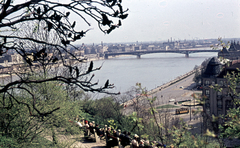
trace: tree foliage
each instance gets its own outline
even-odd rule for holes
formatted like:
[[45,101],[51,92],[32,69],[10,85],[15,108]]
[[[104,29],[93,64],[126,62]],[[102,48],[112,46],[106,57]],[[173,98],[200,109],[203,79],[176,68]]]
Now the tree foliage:
[[[25,65],[18,65],[17,69],[21,69],[22,71],[10,69],[11,73],[16,75],[16,80],[0,86],[0,91],[3,95],[1,102],[1,107],[5,108],[9,108],[5,103],[11,98],[17,102],[26,106],[30,113],[36,112],[38,116],[45,116],[59,109],[57,108],[47,112],[42,112],[36,105],[36,96],[27,86],[53,81],[65,83],[70,86],[76,86],[83,91],[87,91],[105,93],[111,93],[106,91],[114,86],[107,81],[105,85],[101,87],[97,86],[99,82],[91,82],[94,76],[92,73],[97,70],[100,70],[101,67],[94,68],[93,61],[85,68],[78,64],[84,62],[85,59],[75,55],[66,49],[69,47],[74,47],[77,51],[77,48],[71,44],[82,38],[90,30],[77,30],[76,26],[83,22],[90,26],[89,19],[91,19],[97,23],[100,30],[104,33],[109,33],[113,30],[121,26],[121,20],[125,19],[128,15],[122,6],[122,0],[96,0],[92,1],[86,0],[76,0],[60,2],[53,0],[31,0],[23,2],[19,2],[12,0],[1,0],[0,25],[0,55],[4,55],[9,52],[14,52],[23,58]],[[55,73],[55,75],[48,75],[48,77],[40,77],[37,79],[31,79],[29,78],[34,71],[43,72],[43,67],[49,66],[57,63],[61,64],[64,70],[69,72],[66,76],[61,73]],[[32,99],[31,103],[29,102],[21,102],[11,92],[24,91],[30,95]],[[32,24],[33,24],[28,34],[23,34],[26,24]],[[75,21],[71,21],[70,16],[73,15],[77,15]],[[51,38],[55,37],[60,42],[51,42]]]
[[[26,1],[6,0],[0,0],[0,56],[5,56],[6,54],[13,53],[24,60],[13,67],[9,67],[5,68],[7,75],[9,72],[12,77],[0,85],[0,104],[1,116],[0,125],[1,134],[7,139],[4,141],[10,141],[12,137],[14,140],[11,145],[27,142],[33,143],[37,136],[41,137],[46,131],[50,131],[54,144],[58,143],[56,137],[57,127],[63,127],[68,129],[69,125],[68,119],[72,120],[77,116],[84,116],[89,113],[81,112],[82,106],[79,104],[84,91],[114,94],[118,94],[107,91],[115,86],[107,80],[104,86],[98,86],[98,82],[93,81],[94,75],[94,71],[102,69],[99,67],[95,67],[93,62],[85,63],[86,59],[66,49],[72,47],[75,51],[80,50],[72,44],[83,38],[90,29],[90,22],[94,21],[102,32],[107,34],[111,32],[122,25],[122,20],[128,17],[127,10],[122,7],[122,0],[73,0],[69,1],[49,0],[30,0]],[[80,29],[85,23],[88,27]],[[74,15],[74,20],[71,19]]]
[[[224,77],[227,79],[227,86],[228,92],[227,90],[227,95],[230,96],[231,102],[233,104],[233,108],[231,108],[228,110],[226,115],[222,117],[218,117],[221,118],[218,120],[223,120],[225,121],[221,124],[219,126],[220,132],[221,130],[220,137],[225,138],[240,138],[240,102],[239,98],[240,94],[238,90],[240,85],[240,72],[238,68],[237,71],[238,72],[226,73],[228,74]],[[218,91],[222,91],[221,90],[216,87]]]
[[194,67],[195,73],[193,80],[195,83],[199,84],[201,81],[202,76],[201,75],[201,71],[198,66],[196,66]]
[[[39,84],[25,86],[33,91],[31,95],[22,90],[15,94],[15,98],[6,98],[5,105],[10,108],[1,108],[1,117],[2,115],[1,124],[1,134],[5,136],[14,138],[20,143],[30,143],[34,141],[40,136],[45,136],[51,131],[50,135],[53,136],[56,131],[55,127],[62,127],[66,128],[70,126],[69,119],[74,119],[77,115],[81,115],[81,109],[79,103],[71,100],[63,86],[58,82],[47,82]],[[35,96],[34,105],[37,109],[33,111],[30,106],[26,107],[25,105],[32,101],[32,96]],[[38,111],[44,112],[45,114],[38,113]],[[34,79],[37,79],[34,75]],[[59,110],[55,112],[55,110]]]
[[[226,114],[214,115],[209,115],[205,113],[205,114],[207,121],[205,121],[210,123],[206,132],[206,135],[217,139],[221,147],[225,147],[223,146],[227,143],[229,143],[229,139],[239,139],[240,137],[239,132],[240,134],[240,110],[239,112],[240,102],[239,98],[240,94],[239,92],[240,80],[240,72],[238,68],[235,69],[231,69],[230,71],[226,70],[226,74],[223,79],[227,80],[222,85],[216,84],[210,86],[210,88],[214,90],[217,94],[217,92],[221,92],[222,96],[222,101],[226,101],[226,104],[228,103],[228,108],[227,105],[225,107],[226,112],[224,113]],[[227,67],[230,65],[228,61],[226,64],[225,62],[225,67]]]

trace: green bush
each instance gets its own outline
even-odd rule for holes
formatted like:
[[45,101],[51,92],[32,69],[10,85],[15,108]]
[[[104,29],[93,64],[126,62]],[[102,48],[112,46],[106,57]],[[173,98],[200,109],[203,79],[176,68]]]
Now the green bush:
[[13,148],[17,148],[18,146],[17,140],[13,138],[2,136],[0,134],[0,147],[4,148],[9,147]]

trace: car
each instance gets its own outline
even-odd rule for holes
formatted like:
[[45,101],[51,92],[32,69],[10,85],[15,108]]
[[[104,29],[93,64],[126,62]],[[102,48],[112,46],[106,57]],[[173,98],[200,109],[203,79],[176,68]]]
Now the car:
[[181,86],[179,88],[183,89],[185,87]]
[[175,99],[170,99],[169,102],[175,102]]

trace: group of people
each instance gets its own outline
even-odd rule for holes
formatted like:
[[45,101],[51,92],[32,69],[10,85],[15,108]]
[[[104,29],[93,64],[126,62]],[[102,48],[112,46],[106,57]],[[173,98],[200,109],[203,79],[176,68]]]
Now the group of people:
[[167,146],[165,145],[160,142],[156,141],[152,141],[150,142],[149,140],[145,139],[140,139],[138,135],[136,134],[135,134],[132,141],[131,141],[133,148],[155,148],[162,147],[160,148],[164,147],[164,148]]
[[165,145],[160,142],[155,141],[149,142],[149,140],[144,139],[140,139],[140,138],[136,133],[132,139],[131,137],[131,133],[125,131],[121,133],[115,129],[113,129],[110,127],[104,130],[104,129],[99,128],[99,125],[97,124],[94,126],[92,122],[89,122],[85,120],[85,125],[84,125],[93,135],[94,133],[94,128],[95,130],[95,131],[100,138],[105,137],[107,142],[106,145],[108,148],[116,146],[118,146],[120,141],[120,144],[124,147],[131,144],[133,148],[153,148],[162,147],[166,147]]
[[130,138],[131,133],[129,132],[124,131],[123,133],[120,133],[114,129],[111,129],[111,127],[108,127],[106,132],[107,144],[106,143],[107,147],[113,147],[118,145],[119,143],[117,142],[120,142],[123,147],[127,146],[128,144],[129,146],[132,140],[131,136]]

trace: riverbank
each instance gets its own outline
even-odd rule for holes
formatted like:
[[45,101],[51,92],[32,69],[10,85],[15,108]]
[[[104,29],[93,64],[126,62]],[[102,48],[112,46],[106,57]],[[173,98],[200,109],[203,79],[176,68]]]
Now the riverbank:
[[[161,105],[166,104],[168,103],[170,99],[176,99],[174,100],[179,101],[181,100],[177,100],[176,97],[181,99],[182,100],[186,99],[187,100],[191,98],[192,90],[196,85],[195,84],[192,80],[195,72],[195,70],[192,70],[170,81],[169,82],[157,87],[157,88],[151,90],[147,92],[148,96],[156,96],[157,98],[158,103],[156,104]],[[137,98],[134,98],[122,104],[125,106],[129,106],[133,105],[133,104],[136,99]],[[179,85],[185,84],[184,85],[185,88],[179,88]],[[141,101],[141,98],[140,99]]]
[[183,75],[179,76],[176,78],[172,80],[167,83],[163,84],[162,85],[157,87],[158,88],[153,89],[147,93],[149,94],[150,95],[151,95],[157,92],[157,91],[161,91],[161,90],[166,88],[182,80],[183,80],[188,77],[192,75],[193,73],[194,75],[196,70],[192,70],[188,72]]

